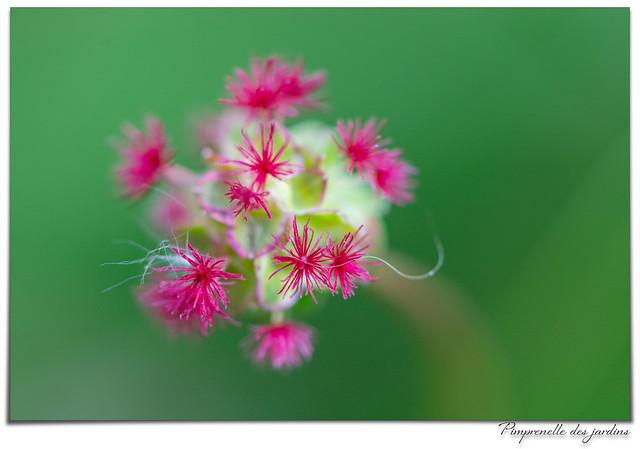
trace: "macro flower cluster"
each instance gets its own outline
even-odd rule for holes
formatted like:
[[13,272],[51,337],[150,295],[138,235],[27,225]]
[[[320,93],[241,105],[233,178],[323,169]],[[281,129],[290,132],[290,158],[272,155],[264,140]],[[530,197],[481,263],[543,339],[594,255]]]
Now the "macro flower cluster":
[[122,159],[115,172],[122,194],[132,202],[150,198],[148,218],[161,239],[158,245],[138,260],[142,267],[136,295],[141,305],[173,333],[209,335],[223,321],[232,325],[249,324],[250,333],[244,345],[254,362],[280,369],[295,367],[313,356],[314,330],[299,319],[310,306],[332,297],[351,299],[359,286],[376,281],[368,269],[378,261],[373,255],[384,243],[384,218],[391,205],[403,205],[413,200],[412,188],[415,169],[403,159],[401,150],[391,146],[391,140],[382,137],[384,124],[374,118],[366,120],[340,120],[332,126],[315,121],[290,122],[304,110],[323,108],[320,92],[327,78],[321,72],[306,74],[302,62],[290,63],[276,57],[252,60],[248,71],[237,68],[226,84],[227,97],[220,100],[225,110],[202,119],[197,125],[196,135],[204,169],[198,172],[178,164],[162,123],[157,118],[148,118],[142,130],[127,124],[122,139],[115,144]]

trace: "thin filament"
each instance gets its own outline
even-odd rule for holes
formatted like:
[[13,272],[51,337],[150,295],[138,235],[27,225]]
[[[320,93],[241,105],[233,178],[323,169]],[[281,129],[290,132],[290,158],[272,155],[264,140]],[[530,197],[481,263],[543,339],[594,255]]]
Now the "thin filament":
[[102,290],[101,293],[106,293],[134,279],[140,278],[143,275],[135,275],[121,281],[109,287]]
[[406,279],[411,280],[420,280],[432,277],[440,270],[444,263],[445,254],[443,245],[438,235],[434,232],[434,244],[435,244],[438,256],[435,266],[427,272],[419,275],[411,275],[404,273],[394,266],[385,260],[376,256],[368,255],[361,257],[364,259],[372,259],[381,262],[397,274]]

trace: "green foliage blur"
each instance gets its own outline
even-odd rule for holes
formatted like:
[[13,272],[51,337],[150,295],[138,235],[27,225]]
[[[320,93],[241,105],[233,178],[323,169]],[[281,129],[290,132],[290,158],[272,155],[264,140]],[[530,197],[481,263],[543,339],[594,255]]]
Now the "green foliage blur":
[[[529,419],[630,420],[629,127],[629,10],[617,9],[96,9],[15,9],[11,10],[10,351],[10,416],[12,420],[296,420]],[[326,69],[328,112],[302,115],[332,123],[339,118],[379,116],[389,119],[385,132],[420,171],[415,203],[393,210],[387,219],[389,245],[399,257],[426,268],[436,259],[427,216],[432,211],[447,252],[445,267],[435,279],[416,284],[385,274],[383,281],[394,285],[395,298],[383,285],[360,288],[356,297],[346,302],[336,296],[308,320],[319,332],[314,360],[300,369],[283,374],[253,367],[238,347],[248,328],[220,327],[212,338],[170,338],[144,315],[135,302],[131,284],[101,295],[101,290],[137,273],[135,267],[102,267],[101,263],[140,257],[136,249],[113,241],[127,238],[149,247],[156,243],[144,227],[145,205],[132,206],[118,198],[111,171],[118,158],[107,144],[126,120],[139,124],[148,112],[163,118],[180,161],[195,168],[199,161],[190,126],[195,113],[220,108],[216,100],[224,95],[224,79],[235,66],[246,67],[251,55],[303,57],[309,70]],[[411,292],[419,296],[404,309],[399,306]]]

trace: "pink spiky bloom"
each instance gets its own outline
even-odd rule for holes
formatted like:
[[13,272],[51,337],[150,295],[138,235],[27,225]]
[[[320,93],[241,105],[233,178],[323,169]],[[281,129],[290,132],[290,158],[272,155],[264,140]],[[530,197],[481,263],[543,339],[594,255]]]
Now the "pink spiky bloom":
[[151,118],[146,121],[145,133],[130,125],[125,128],[124,132],[127,139],[126,143],[119,148],[123,161],[116,171],[119,180],[125,191],[126,196],[136,199],[143,195],[152,186],[159,180],[162,170],[168,166],[171,156],[166,144],[166,140],[162,124],[157,119]]
[[326,260],[324,248],[320,243],[322,239],[318,239],[314,244],[314,231],[310,229],[308,221],[304,226],[301,238],[297,225],[296,216],[293,220],[293,235],[289,239],[292,248],[283,248],[287,255],[277,255],[272,258],[275,265],[285,264],[270,275],[270,279],[285,268],[291,268],[291,272],[282,280],[283,285],[278,293],[285,296],[291,291],[302,294],[311,294],[315,303],[314,289],[320,289],[327,284],[327,269],[323,264]]
[[345,300],[354,295],[357,281],[364,283],[373,281],[375,280],[362,265],[367,264],[373,264],[370,262],[365,262],[361,259],[366,255],[365,251],[370,246],[364,243],[365,236],[358,237],[358,233],[362,230],[362,226],[354,233],[346,233],[339,243],[334,242],[329,239],[325,248],[325,254],[329,262],[327,267],[328,271],[328,277],[327,286],[333,294],[337,293],[339,287]]
[[346,123],[342,121],[337,122],[336,130],[340,140],[336,141],[337,147],[349,158],[349,172],[352,173],[355,167],[361,175],[364,175],[370,166],[372,157],[387,141],[382,141],[379,133],[384,123],[377,123],[375,118],[371,118],[363,126],[359,120],[350,120]]
[[250,74],[240,69],[236,69],[234,78],[229,78],[225,87],[233,98],[219,100],[224,104],[248,110],[249,116],[260,115],[267,119],[278,117],[294,117],[298,115],[298,107],[315,107],[319,104],[310,96],[323,85],[325,78],[322,73],[315,73],[307,76],[303,74],[304,68],[301,62],[290,67],[278,58],[272,57],[262,60],[257,58],[252,60]]
[[230,284],[220,279],[231,279],[240,280],[244,278],[239,274],[226,272],[221,268],[226,262],[225,258],[215,259],[206,254],[201,254],[188,243],[187,247],[189,254],[178,248],[173,248],[174,252],[184,260],[188,265],[184,266],[174,265],[155,269],[160,272],[171,273],[185,273],[176,279],[167,282],[164,286],[165,292],[169,297],[173,297],[173,303],[170,308],[170,313],[184,320],[189,320],[195,315],[200,319],[200,332],[206,335],[209,329],[214,327],[216,316],[225,319],[230,319],[223,309],[229,306],[229,300],[224,286]]
[[376,191],[393,203],[400,205],[410,202],[414,199],[413,194],[409,191],[414,185],[411,175],[416,174],[416,169],[411,165],[401,159],[399,150],[384,150],[376,152],[371,161],[372,163],[369,171],[369,178]]
[[274,149],[274,140],[275,124],[271,123],[267,130],[264,125],[260,124],[260,141],[261,147],[259,153],[251,141],[245,130],[241,130],[244,142],[244,146],[237,146],[238,149],[243,156],[245,160],[235,160],[230,162],[244,167],[245,171],[254,177],[252,187],[261,192],[263,190],[268,177],[271,176],[277,179],[281,179],[286,176],[293,173],[293,167],[288,161],[279,161],[288,145],[288,137],[276,152]]
[[242,183],[225,181],[225,184],[230,187],[225,195],[229,197],[229,202],[235,202],[234,215],[237,216],[244,211],[244,220],[247,221],[247,215],[249,211],[261,208],[264,210],[270,220],[272,217],[264,199],[268,194],[268,192],[257,192],[248,187],[243,186]]
[[303,361],[308,360],[312,357],[313,351],[313,332],[311,328],[292,322],[286,322],[276,325],[268,325],[256,326],[252,328],[251,341],[252,346],[251,355],[252,359],[257,363],[269,363],[273,369],[292,368],[301,365]]

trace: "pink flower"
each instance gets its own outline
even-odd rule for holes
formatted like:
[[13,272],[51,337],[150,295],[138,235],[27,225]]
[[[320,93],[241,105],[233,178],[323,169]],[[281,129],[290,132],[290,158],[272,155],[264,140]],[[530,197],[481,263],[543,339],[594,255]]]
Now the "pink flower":
[[366,255],[365,251],[369,246],[363,243],[365,237],[356,238],[362,227],[361,227],[354,233],[346,233],[340,242],[336,244],[329,239],[325,248],[325,254],[329,262],[328,269],[328,280],[327,284],[331,292],[335,294],[340,287],[344,299],[354,295],[354,290],[356,287],[355,281],[363,282],[370,282],[376,280],[361,266],[367,262],[361,261],[362,257]]
[[338,147],[349,159],[349,172],[352,173],[355,167],[362,176],[368,170],[373,156],[387,141],[382,141],[379,132],[384,124],[382,123],[376,123],[376,119],[372,118],[366,122],[363,127],[359,119],[355,121],[350,120],[346,123],[338,120],[336,130],[341,140],[336,142]]
[[146,133],[139,130],[128,124],[124,131],[127,141],[118,147],[124,162],[117,169],[117,174],[127,196],[133,199],[139,198],[154,184],[158,181],[161,173],[169,164],[171,156],[166,144],[166,140],[162,125],[157,119],[149,118],[146,122]]
[[314,243],[314,232],[309,227],[308,220],[303,229],[302,238],[300,236],[297,225],[296,216],[293,220],[293,237],[289,238],[292,248],[285,248],[287,255],[278,255],[273,257],[274,265],[285,264],[270,275],[269,279],[284,269],[291,268],[291,272],[282,280],[283,285],[278,294],[286,295],[290,291],[301,294],[310,294],[315,301],[314,289],[321,289],[327,282],[327,269],[323,264],[326,260],[324,253],[324,248],[320,243],[320,239]]
[[407,203],[413,200],[414,196],[409,190],[414,184],[410,176],[417,172],[413,166],[400,159],[400,150],[383,150],[377,152],[371,160],[371,168],[369,172],[369,178],[374,188],[383,196],[393,203],[400,205]]
[[184,260],[185,265],[173,265],[155,269],[160,272],[171,273],[185,273],[176,279],[168,281],[163,285],[164,293],[173,299],[168,312],[182,320],[189,320],[195,315],[200,319],[200,330],[205,336],[208,332],[208,328],[214,328],[216,316],[225,319],[231,319],[222,309],[229,306],[229,300],[224,285],[230,284],[219,279],[243,279],[242,275],[223,271],[221,265],[225,264],[225,259],[215,259],[206,254],[201,254],[189,244],[187,247],[189,254],[177,248],[173,248],[174,252]]
[[228,192],[224,195],[229,197],[229,202],[236,202],[234,210],[234,215],[237,216],[244,211],[244,220],[247,221],[247,213],[252,210],[262,208],[270,219],[272,218],[270,213],[264,200],[264,197],[268,195],[268,192],[257,192],[245,186],[238,182],[231,182],[225,181],[225,184],[229,186]]
[[260,124],[260,132],[261,148],[259,153],[243,129],[242,134],[244,142],[244,146],[238,146],[238,149],[246,160],[235,160],[230,162],[245,167],[245,171],[251,174],[254,178],[252,185],[258,191],[263,191],[268,175],[278,179],[293,173],[293,167],[286,161],[279,161],[288,144],[288,138],[276,152],[274,152],[274,141],[275,123],[269,124],[268,134],[264,126]]
[[260,364],[266,362],[270,364],[273,369],[291,368],[301,365],[304,360],[308,360],[312,357],[313,351],[313,332],[311,328],[292,322],[286,322],[276,325],[268,325],[256,326],[252,328],[251,342],[251,357],[255,362]]
[[240,69],[236,69],[235,78],[230,78],[227,82],[226,88],[233,98],[219,100],[224,104],[242,108],[248,110],[250,118],[256,115],[261,115],[267,119],[278,117],[295,117],[298,113],[298,107],[317,107],[317,102],[310,98],[311,94],[320,88],[324,83],[325,78],[322,73],[315,73],[305,77],[303,64],[299,63],[289,66],[278,58],[272,57],[264,60],[258,59],[252,60],[250,74]]

